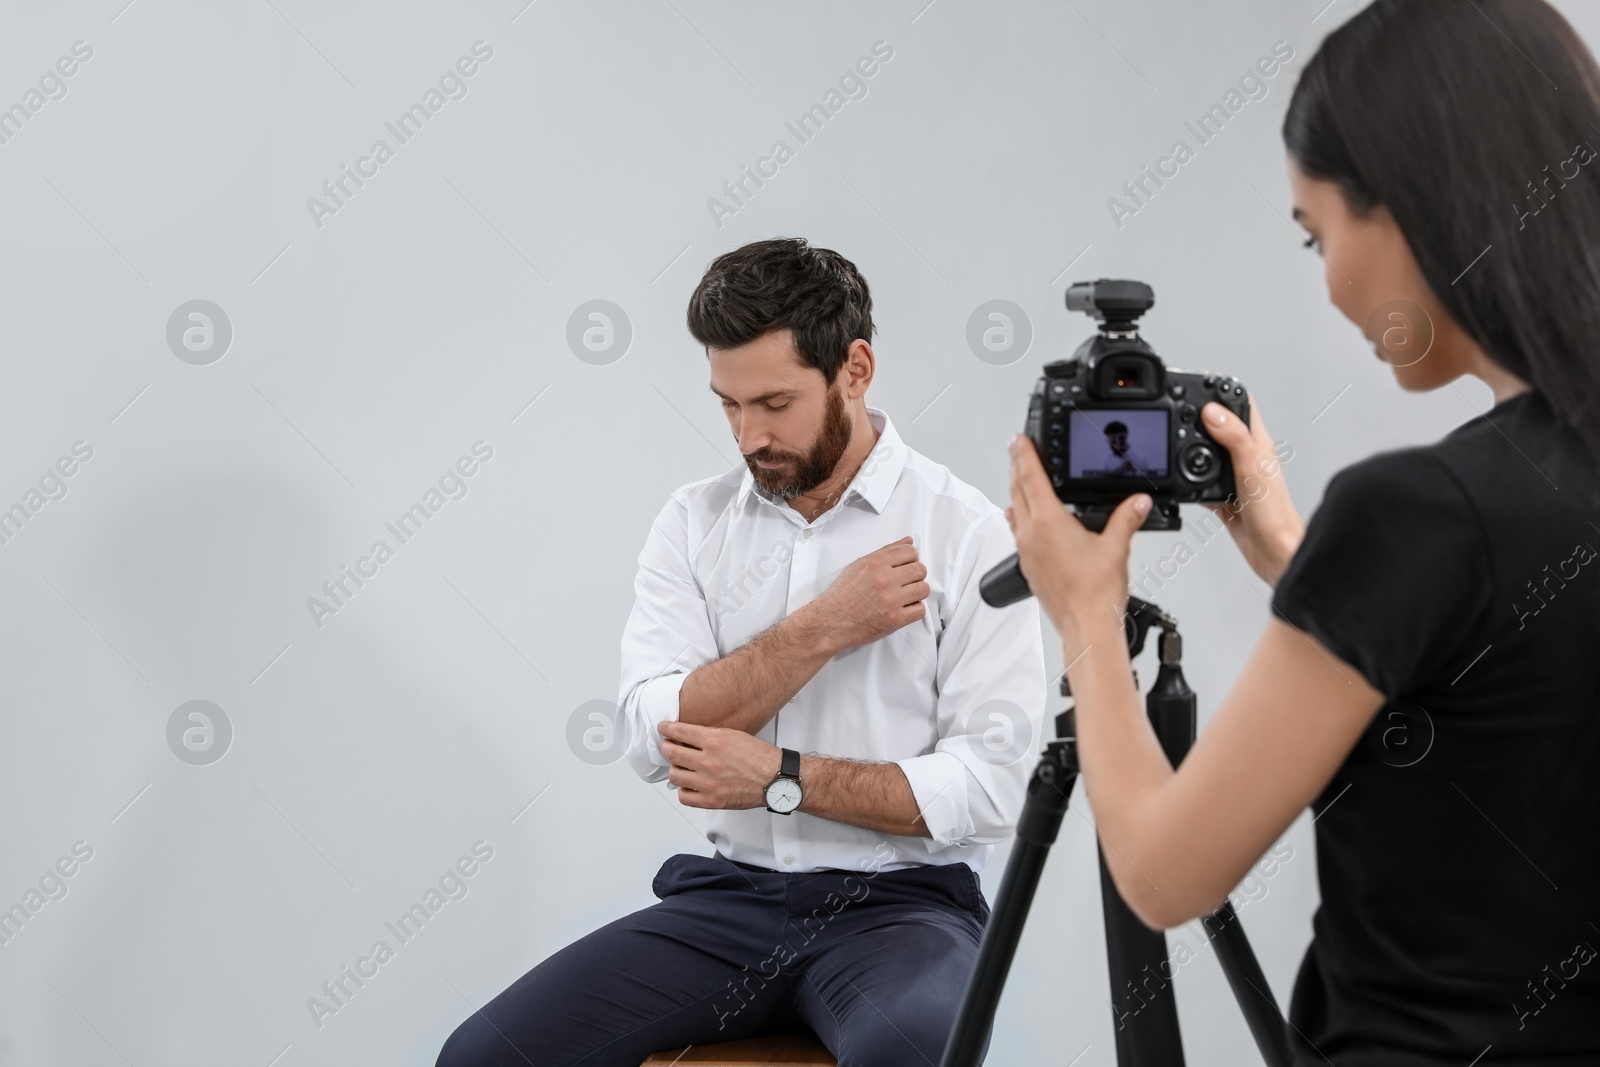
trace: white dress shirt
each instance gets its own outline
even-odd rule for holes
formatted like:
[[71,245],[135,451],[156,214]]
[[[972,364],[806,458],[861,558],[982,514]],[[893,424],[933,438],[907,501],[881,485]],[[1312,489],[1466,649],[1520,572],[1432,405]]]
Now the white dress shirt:
[[932,838],[882,834],[797,812],[788,816],[758,809],[705,811],[708,838],[729,859],[783,871],[890,869],[961,861],[981,871],[995,843],[1011,836],[1040,746],[1047,685],[1037,600],[1029,599],[998,610],[981,602],[978,583],[987,570],[1016,550],[1003,510],[945,468],[906,446],[882,409],[866,408],[880,439],[837,504],[810,524],[789,504],[760,488],[746,466],[676,489],[655,520],[639,557],[635,602],[621,641],[620,702],[628,729],[630,765],[648,782],[660,782],[670,773],[656,725],[679,716],[679,690],[693,669],[725,656],[819,595],[852,561],[910,534],[931,586],[924,617],[877,641],[835,655],[756,736],[801,753],[896,763],[903,769]]

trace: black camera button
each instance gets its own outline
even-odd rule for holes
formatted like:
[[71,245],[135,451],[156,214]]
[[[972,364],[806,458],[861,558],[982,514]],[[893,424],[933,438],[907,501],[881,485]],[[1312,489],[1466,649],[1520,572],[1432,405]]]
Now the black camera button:
[[1179,406],[1178,413],[1180,421],[1184,423],[1193,423],[1196,418],[1196,409],[1187,402]]
[[1082,396],[1084,391],[1083,386],[1076,384],[1074,384],[1070,387],[1069,392],[1072,396],[1077,397]]
[[1221,473],[1222,463],[1220,456],[1206,442],[1197,439],[1184,448],[1178,458],[1178,467],[1181,474],[1191,483],[1203,486],[1216,480]]
[[1174,384],[1169,387],[1169,395],[1175,399],[1180,399],[1184,396],[1186,391],[1184,386],[1180,384]]
[[1208,375],[1203,378],[1202,384],[1204,388],[1210,389],[1215,387],[1217,380],[1215,376]]

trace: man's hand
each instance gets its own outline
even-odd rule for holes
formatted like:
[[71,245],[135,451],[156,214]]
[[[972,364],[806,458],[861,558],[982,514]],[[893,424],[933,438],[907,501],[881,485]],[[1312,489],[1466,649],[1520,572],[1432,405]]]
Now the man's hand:
[[[781,749],[741,731],[668,720],[657,727],[664,740],[658,748],[671,764],[668,781],[677,787],[679,802],[689,807],[731,810],[765,808],[765,790],[781,769]],[[889,834],[931,837],[905,772],[897,763],[842,760],[802,753],[800,771],[806,798],[798,810],[819,818]]]
[[777,775],[781,765],[781,750],[773,745],[736,729],[701,726],[674,720],[665,720],[658,725],[663,740],[658,749],[671,765],[668,781],[678,788],[679,802],[690,807],[734,810],[766,807],[765,789]]
[[918,560],[917,551],[908,536],[861,557],[847,566],[822,594],[801,609],[826,625],[829,638],[841,651],[870,643],[923,618],[931,588],[927,581],[927,567]]

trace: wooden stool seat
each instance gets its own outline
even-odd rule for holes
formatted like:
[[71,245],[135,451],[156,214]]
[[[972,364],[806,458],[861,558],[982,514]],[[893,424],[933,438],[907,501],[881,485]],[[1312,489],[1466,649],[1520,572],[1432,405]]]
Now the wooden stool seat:
[[734,1041],[691,1046],[685,1049],[656,1052],[643,1061],[642,1067],[761,1067],[836,1067],[837,1060],[816,1037],[809,1033],[787,1033]]

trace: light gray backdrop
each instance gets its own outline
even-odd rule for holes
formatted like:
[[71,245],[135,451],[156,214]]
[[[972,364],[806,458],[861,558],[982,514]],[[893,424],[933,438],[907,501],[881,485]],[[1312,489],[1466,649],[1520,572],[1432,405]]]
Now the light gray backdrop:
[[[0,547],[0,908],[0,1065],[429,1064],[452,1027],[543,957],[591,928],[652,902],[650,876],[673,851],[708,851],[697,815],[620,763],[607,718],[639,546],[668,492],[740,462],[682,312],[711,257],[755,238],[797,233],[854,259],[875,288],[879,376],[868,399],[889,410],[909,443],[1004,503],[1005,454],[1041,362],[1068,354],[1092,325],[1061,307],[1069,280],[1136,276],[1159,293],[1145,333],[1173,365],[1233,372],[1252,387],[1275,437],[1294,449],[1286,474],[1308,514],[1332,471],[1380,447],[1432,440],[1491,402],[1478,384],[1407,397],[1325,298],[1322,263],[1293,227],[1278,128],[1293,80],[1320,38],[1357,8],[1353,0],[1082,0],[997,4],[952,0],[748,6],[695,0],[479,0],[459,4],[17,0],[0,31],[1,174],[4,388],[0,390],[0,507],[13,510]],[[1114,1064],[1092,828],[1080,795],[1046,875],[998,1017],[991,1063]],[[1203,718],[1226,691],[1267,617],[1267,592],[1222,538],[1177,568],[1158,599],[1182,618]],[[1240,890],[1243,914],[1276,994],[1286,1001],[1318,894],[1307,817],[1286,835],[1293,858]],[[1198,955],[1174,981],[1192,1063],[1250,1063],[1256,1055],[1210,952],[1192,927],[1177,932]],[[1278,41],[1294,60],[1244,89],[1222,132],[1205,145],[1184,126],[1220,102]],[[1131,214],[1107,202],[1182,139],[1195,153]],[[420,901],[431,918],[404,943],[385,926]],[[1134,563],[1156,565],[1179,535],[1143,535]],[[323,991],[348,965],[371,975],[338,1003]],[[787,127],[818,103],[828,119],[804,141]],[[386,527],[419,503],[428,520],[403,540]],[[1600,11],[1563,3],[1592,41]],[[1008,852],[983,873],[992,898]],[[994,299],[1021,310],[989,320]]]

